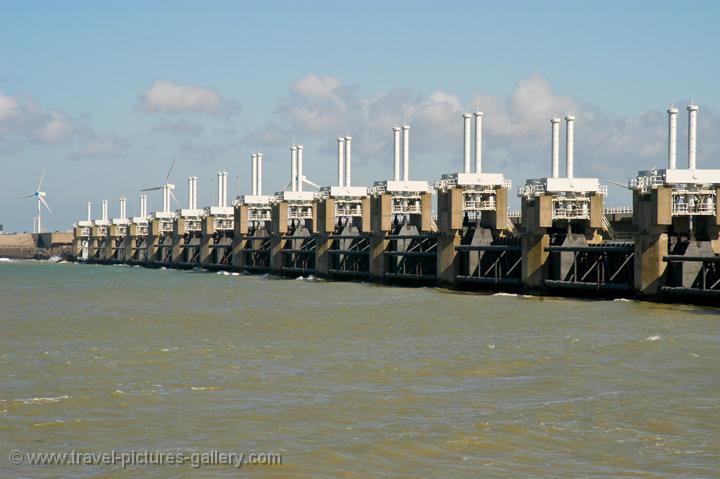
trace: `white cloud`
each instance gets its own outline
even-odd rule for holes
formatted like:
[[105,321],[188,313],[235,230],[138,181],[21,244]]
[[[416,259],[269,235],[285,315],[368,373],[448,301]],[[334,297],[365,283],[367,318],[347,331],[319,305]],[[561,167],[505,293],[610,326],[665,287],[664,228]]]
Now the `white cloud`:
[[276,109],[274,118],[265,125],[248,133],[246,142],[265,145],[279,145],[310,137],[325,139],[327,151],[333,149],[335,135],[349,133],[353,134],[355,147],[360,152],[377,154],[389,145],[392,137],[391,127],[407,122],[413,126],[414,145],[433,152],[446,141],[446,137],[453,129],[452,117],[460,111],[460,100],[449,92],[437,91],[424,98],[408,90],[395,90],[379,95],[367,97],[360,96],[359,88],[343,84],[339,79],[332,77],[322,77],[310,74],[290,84],[288,96],[281,101]]
[[42,118],[32,132],[32,137],[40,143],[51,144],[59,144],[66,143],[71,140],[77,129],[77,127],[73,120],[69,118],[64,112],[58,110],[54,110]]
[[98,134],[80,117],[74,116],[61,109],[46,110],[35,100],[29,98],[8,96],[0,92],[0,154],[7,155],[19,153],[29,145],[79,145],[79,150],[70,157],[75,158],[101,158],[116,157],[128,149],[129,141],[114,134]]
[[[666,146],[666,119],[663,106],[633,116],[620,116],[555,91],[544,77],[536,75],[520,80],[508,96],[491,95],[481,91],[466,102],[449,92],[437,91],[424,95],[405,89],[364,96],[357,86],[349,86],[337,78],[310,74],[290,84],[288,95],[279,102],[272,119],[264,126],[250,132],[245,141],[252,144],[283,145],[305,138],[321,140],[325,154],[332,154],[335,147],[334,138],[339,134],[352,134],[358,162],[385,163],[390,159],[392,147],[392,127],[405,122],[411,125],[411,155],[419,159],[413,162],[413,176],[431,179],[459,168],[462,145],[462,112],[479,109],[484,112],[484,155],[486,171],[503,172],[518,184],[528,178],[548,175],[549,166],[550,118],[571,113],[576,117],[575,134],[576,175],[622,180],[635,174],[638,169],[664,165]],[[701,106],[699,125],[699,161],[712,161],[720,152],[720,117]],[[686,123],[680,118],[678,146],[683,145]],[[564,127],[561,140],[564,149]],[[682,146],[678,157],[683,158]]]
[[0,92],[0,122],[6,121],[11,118],[17,115],[19,106],[17,99],[5,95]]
[[180,114],[187,113],[205,113],[215,115],[225,115],[231,113],[235,108],[234,104],[224,99],[217,90],[189,84],[184,85],[165,80],[158,80],[149,88],[139,93],[138,98],[138,105],[141,110],[150,113]]
[[3,135],[5,144],[10,143],[14,144],[13,151],[21,150],[24,144],[30,143],[52,145],[69,143],[76,137],[81,127],[81,122],[62,110],[57,109],[48,111],[44,111],[38,103],[30,99],[9,96],[0,92],[0,135]]
[[74,155],[77,158],[91,158],[95,159],[106,158],[114,158],[119,156],[129,148],[129,140],[121,138],[111,133],[105,134],[94,134],[83,141],[81,149]]
[[202,134],[206,130],[201,124],[182,119],[177,121],[165,120],[152,128],[151,133],[156,134],[164,134],[179,137],[194,137]]

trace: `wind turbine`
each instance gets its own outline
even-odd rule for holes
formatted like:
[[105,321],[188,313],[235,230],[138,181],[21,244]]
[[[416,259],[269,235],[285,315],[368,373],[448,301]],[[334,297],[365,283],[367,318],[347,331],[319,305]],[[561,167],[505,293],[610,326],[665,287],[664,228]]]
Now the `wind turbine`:
[[142,189],[139,191],[146,191],[163,190],[163,212],[170,212],[170,198],[180,207],[179,203],[172,192],[175,187],[174,184],[169,183],[169,179],[173,169],[175,162],[174,158],[165,179],[165,183],[161,186],[154,187]]
[[19,197],[16,199],[21,199],[35,197],[37,200],[37,217],[32,219],[36,221],[34,221],[34,232],[38,233],[42,233],[42,223],[41,216],[42,206],[44,205],[50,213],[53,213],[51,209],[45,199],[47,193],[41,190],[42,185],[46,174],[46,170],[44,170],[42,174],[39,182],[35,192],[34,193]]

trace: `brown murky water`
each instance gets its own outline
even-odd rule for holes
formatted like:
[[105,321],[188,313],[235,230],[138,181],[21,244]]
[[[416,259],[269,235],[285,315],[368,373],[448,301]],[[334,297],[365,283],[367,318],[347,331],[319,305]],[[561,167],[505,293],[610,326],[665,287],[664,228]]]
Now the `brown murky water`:
[[[335,477],[356,478],[379,477],[718,477],[720,438],[720,309],[620,301],[596,301],[455,293],[437,289],[413,289],[370,285],[103,266],[17,262],[0,264],[0,477]],[[188,454],[212,451],[281,453],[282,466],[210,467],[139,465],[124,471],[117,465],[41,466],[10,464],[9,452],[166,451]]]

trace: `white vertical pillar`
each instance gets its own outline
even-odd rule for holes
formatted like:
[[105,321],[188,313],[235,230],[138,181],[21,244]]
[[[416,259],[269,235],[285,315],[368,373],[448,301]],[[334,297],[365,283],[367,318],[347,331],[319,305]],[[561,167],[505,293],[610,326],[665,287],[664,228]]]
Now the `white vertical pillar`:
[[251,156],[251,195],[257,195],[257,171],[258,161],[257,154],[253,153]]
[[102,200],[101,204],[102,220],[107,222],[108,218],[108,201],[106,200]]
[[678,109],[672,106],[667,110],[668,116],[668,169],[676,169],[677,163],[677,117]]
[[297,149],[297,191],[302,192],[303,190],[303,146],[298,144]]
[[483,112],[477,111],[474,113],[475,121],[475,165],[476,173],[482,173],[482,126]]
[[552,178],[559,178],[559,125],[561,120],[558,118],[551,118],[551,174]]
[[696,169],[696,155],[697,133],[697,113],[699,109],[697,105],[692,104],[687,106],[689,116],[688,131],[688,169]]
[[120,209],[119,214],[120,219],[125,219],[126,217],[126,198],[122,195],[119,199]]
[[91,202],[87,202],[87,221],[92,221],[92,204]]
[[398,127],[393,128],[394,136],[394,170],[393,179],[396,181],[400,181],[401,177],[400,168],[400,132],[402,130]]
[[222,205],[223,207],[227,207],[228,203],[227,204],[228,194],[228,173],[227,171],[223,171],[223,188]]
[[463,117],[464,132],[463,135],[463,173],[470,173],[471,163],[471,118],[472,118],[470,114],[464,114]]
[[403,177],[404,181],[409,181],[409,134],[410,126],[406,125],[402,125],[403,139]]
[[193,209],[193,176],[189,176],[188,179],[188,209]]
[[566,122],[566,178],[574,178],[574,123],[575,117],[571,115],[567,115],[565,118]]
[[347,135],[345,138],[345,177],[344,186],[351,186],[351,161],[352,155],[351,151],[352,137]]
[[218,171],[220,172],[217,172],[217,206],[221,206],[222,188],[222,172]]
[[296,191],[297,185],[297,149],[294,145],[290,148],[291,154],[291,181],[290,183],[291,187],[291,191]]
[[140,215],[143,219],[147,217],[147,200],[148,196],[146,195],[141,195],[140,198]]
[[345,139],[341,137],[337,137],[338,147],[337,157],[338,165],[338,186],[344,186],[345,178],[344,167],[345,163],[344,154],[344,147]]
[[163,195],[163,206],[162,211],[164,212],[168,212],[169,210],[170,204],[169,193],[169,189],[168,185],[164,185],[162,189]]
[[191,209],[196,210],[197,208],[197,176],[192,176],[192,202]]
[[260,151],[257,155],[257,190],[256,194],[258,195],[262,195],[262,169],[263,155]]

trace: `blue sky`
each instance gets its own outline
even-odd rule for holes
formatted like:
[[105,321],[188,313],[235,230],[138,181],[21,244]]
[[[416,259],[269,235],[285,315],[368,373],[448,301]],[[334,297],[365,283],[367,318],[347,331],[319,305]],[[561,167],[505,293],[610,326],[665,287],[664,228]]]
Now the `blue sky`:
[[[127,194],[132,213],[138,188],[160,184],[173,157],[178,158],[173,176],[181,203],[186,196],[185,176],[199,175],[199,203],[211,202],[211,180],[220,168],[231,172],[231,196],[247,191],[250,153],[261,149],[265,155],[265,193],[279,190],[288,182],[288,146],[295,141],[305,143],[305,174],[316,182],[331,185],[335,177],[334,138],[341,133],[354,135],[354,184],[366,184],[390,176],[392,125],[407,122],[411,125],[412,178],[433,180],[459,168],[461,151],[461,112],[478,108],[485,112],[485,170],[505,172],[519,186],[525,178],[547,175],[550,115],[576,114],[576,175],[623,181],[640,169],[665,163],[665,109],[672,102],[682,107],[691,99],[699,104],[699,166],[720,168],[720,118],[718,2],[271,2],[0,2],[0,221],[7,230],[31,230],[34,203],[14,198],[32,192],[43,169],[49,170],[45,186],[54,213],[43,218],[50,229],[66,229],[83,214],[85,202],[109,198],[111,215],[117,214],[117,196]],[[680,109],[678,162],[684,161],[685,110]],[[629,204],[629,193],[612,187],[609,203]],[[159,197],[151,196],[150,210],[160,207]]]

